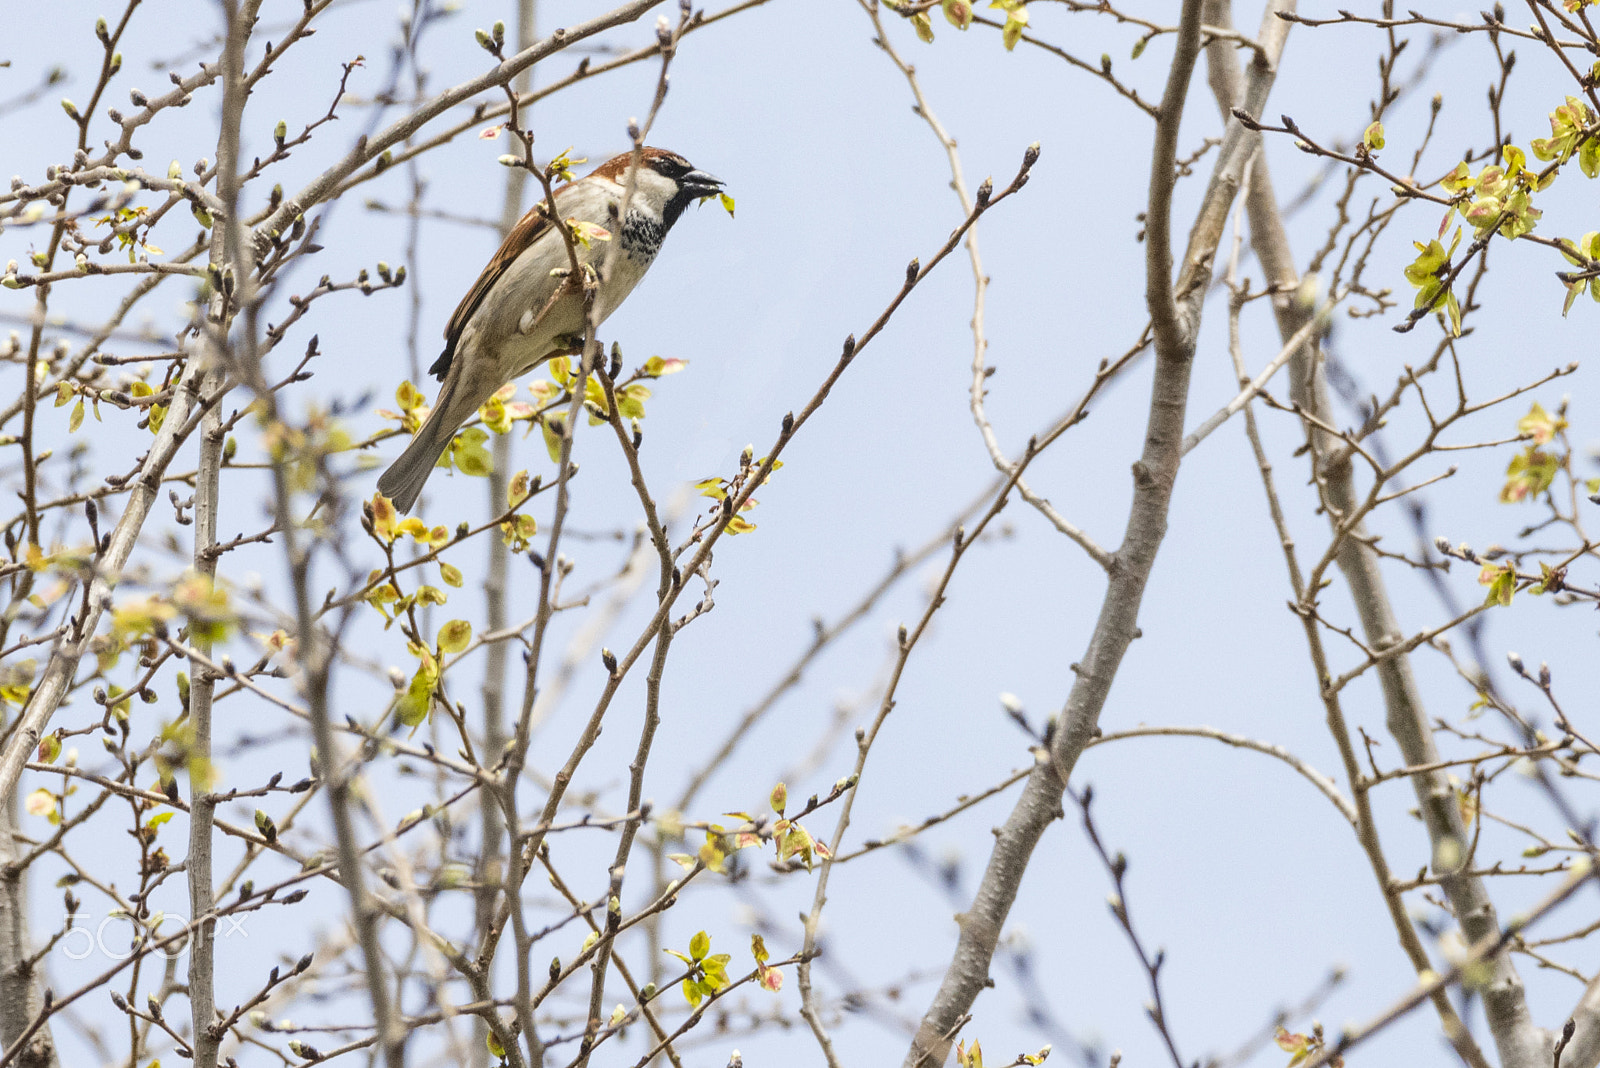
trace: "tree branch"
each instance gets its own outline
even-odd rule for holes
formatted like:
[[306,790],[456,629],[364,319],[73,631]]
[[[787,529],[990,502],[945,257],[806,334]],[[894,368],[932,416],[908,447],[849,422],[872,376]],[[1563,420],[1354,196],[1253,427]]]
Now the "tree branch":
[[[1122,656],[1137,633],[1137,612],[1165,530],[1168,507],[1180,460],[1190,369],[1211,262],[1247,162],[1259,144],[1259,137],[1231,120],[1193,229],[1176,293],[1170,287],[1170,245],[1156,236],[1168,221],[1176,128],[1158,133],[1152,168],[1148,241],[1158,242],[1148,258],[1147,296],[1155,329],[1157,363],[1143,456],[1134,466],[1135,489],[1124,542],[1114,555],[1099,618],[1052,740],[1051,759],[1036,766],[1006,823],[995,831],[995,845],[972,907],[958,918],[960,933],[952,962],[904,1060],[906,1068],[943,1064],[954,1027],[989,981],[989,966],[1033,851],[1047,826],[1061,815],[1062,791],[1079,754],[1091,742]],[[1199,1],[1185,4],[1174,74],[1163,107],[1163,124],[1176,123],[1186,85],[1199,42]],[[1284,37],[1271,33],[1274,5],[1265,14],[1264,47],[1251,64],[1249,97],[1263,104],[1274,80]]]

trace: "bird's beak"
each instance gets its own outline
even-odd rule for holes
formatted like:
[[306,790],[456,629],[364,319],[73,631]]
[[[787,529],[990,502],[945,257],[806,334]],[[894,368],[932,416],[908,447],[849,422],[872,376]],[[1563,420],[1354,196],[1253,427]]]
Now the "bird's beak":
[[680,187],[684,192],[693,197],[703,197],[712,196],[720,193],[725,183],[721,179],[700,170],[692,170],[683,176],[680,182]]

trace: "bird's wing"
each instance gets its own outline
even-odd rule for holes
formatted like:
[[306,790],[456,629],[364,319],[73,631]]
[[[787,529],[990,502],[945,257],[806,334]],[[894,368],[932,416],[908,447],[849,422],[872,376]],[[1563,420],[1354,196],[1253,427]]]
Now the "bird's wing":
[[[518,256],[550,229],[550,220],[539,212],[540,199],[514,226],[448,321],[444,334],[447,343],[443,351],[428,371],[442,381],[450,366],[463,329],[495,283]],[[575,186],[568,184],[556,190],[557,201],[563,200],[563,194]]]

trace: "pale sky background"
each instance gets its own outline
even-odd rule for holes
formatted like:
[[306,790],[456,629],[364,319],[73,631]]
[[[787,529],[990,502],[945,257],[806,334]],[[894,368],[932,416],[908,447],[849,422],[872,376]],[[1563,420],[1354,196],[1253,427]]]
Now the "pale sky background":
[[[709,474],[730,474],[747,442],[760,454],[831,368],[843,337],[876,319],[912,256],[929,257],[960,218],[943,155],[855,3],[777,0],[685,39],[653,140],[725,179],[739,206],[736,220],[711,205],[685,214],[648,280],[602,332],[635,366],[652,353],[690,359],[689,372],[655,383],[641,458],[659,500]],[[812,616],[837,619],[905,549],[931,538],[993,475],[968,410],[972,276],[959,251],[910,299],[794,443],[751,516],[759,531],[718,545],[716,607],[675,642],[646,794],[666,805],[728,728],[809,643]],[[1129,901],[1146,942],[1167,948],[1164,993],[1172,1029],[1187,1059],[1229,1052],[1342,964],[1349,978],[1317,1014],[1331,1029],[1374,1016],[1413,982],[1357,843],[1327,802],[1281,763],[1202,740],[1139,739],[1089,751],[1072,785],[1095,784],[1100,833],[1130,856]],[[1145,323],[1140,225],[1153,124],[1101,83],[1035,48],[1005,53],[994,31],[938,28],[932,48],[891,17],[893,44],[916,64],[934,111],[959,141],[968,183],[1008,181],[1030,141],[1044,147],[1030,186],[980,225],[989,290],[990,417],[1010,454],[1079,396],[1098,361],[1127,349]],[[1343,783],[1247,440],[1237,419],[1186,458],[1135,642],[1116,680],[1101,725],[1205,724],[1283,744]],[[998,694],[1015,692],[1036,723],[1061,707],[1103,596],[1099,568],[1019,500],[1004,515],[1007,538],[972,551],[910,666],[864,778],[846,847],[944,809],[1027,763],[1026,738],[1002,715]],[[1014,789],[922,837],[923,857],[957,859],[959,889],[948,896],[901,853],[887,850],[835,871],[826,918],[830,959],[869,989],[915,975],[900,1001],[836,1029],[847,1065],[898,1064],[908,1040],[892,1021],[918,1019],[931,995]],[[1167,1059],[1144,1015],[1145,978],[1103,902],[1110,886],[1070,808],[1038,849],[1007,930],[1031,942],[1045,1003],[1059,1025],[1143,1068]],[[405,325],[413,285],[422,295],[422,363],[431,362],[444,321],[497,242],[487,229],[429,221],[405,290],[328,298],[272,359],[282,366],[317,332],[324,355],[291,405],[375,397],[349,424],[371,432],[406,368]],[[692,816],[755,808],[823,736],[837,702],[862,699],[820,766],[788,786],[801,799],[850,771],[849,727],[868,722],[897,624],[914,621],[942,553],[830,650],[709,784]],[[1564,321],[1548,250],[1496,247],[1478,333],[1463,344],[1475,396],[1499,392],[1591,351],[1599,308],[1583,300]],[[20,93],[58,61],[71,77],[31,110],[0,116],[5,171],[38,182],[71,133],[54,99],[90,92],[94,16],[114,11],[67,0],[8,9],[0,99]],[[1105,393],[1088,419],[1031,468],[1030,482],[1107,548],[1120,540],[1148,402],[1148,360]],[[246,153],[262,151],[280,117],[294,130],[326,110],[343,59],[367,56],[348,89],[364,99],[389,79],[398,22],[391,0],[348,0],[261,87],[246,112]],[[1289,114],[1324,143],[1356,137],[1367,123],[1380,35],[1369,28],[1294,29],[1267,115]],[[1405,170],[1437,90],[1446,106],[1422,171],[1432,176],[1490,138],[1482,103],[1492,68],[1485,40],[1446,40],[1428,82],[1386,117],[1391,164]],[[646,63],[565,92],[532,112],[542,154],[570,146],[597,162],[626,147],[626,120],[647,110],[657,68]],[[1487,643],[1505,687],[1504,650],[1550,661],[1579,721],[1595,646],[1593,621],[1525,597],[1490,616]],[[126,89],[164,90],[167,69],[189,70],[220,20],[213,3],[147,0],[134,18],[109,103],[126,109]],[[1462,474],[1427,495],[1434,533],[1479,547],[1506,541],[1537,512],[1494,501],[1509,450],[1428,461],[1416,479],[1460,461]],[[320,254],[287,287],[405,259],[405,218],[363,209],[365,198],[404,203],[408,173],[400,167],[333,209]],[[421,161],[434,209],[498,218],[506,146],[467,134]],[[1160,99],[1171,37],[1129,60],[1135,32],[1043,2],[1031,5],[1036,32],[1092,61],[1105,51],[1147,99]],[[1431,323],[1397,336],[1398,312],[1338,327],[1332,346],[1369,390],[1386,394],[1404,364],[1425,360],[1437,336]],[[638,508],[607,430],[579,432],[574,526],[582,532],[633,526]],[[997,1063],[1054,1039],[1060,1063],[1080,1063],[1061,1037],[1026,1021],[1016,972],[1001,958],[967,1032]],[[472,0],[430,29],[421,46],[432,92],[486,69],[471,32],[512,13],[505,0]],[[286,929],[273,915],[222,947],[221,1005],[243,998],[279,952],[291,960],[315,944],[308,911]],[[626,686],[578,783],[620,809],[642,705],[643,666]],[[669,917],[669,945],[702,928],[744,968],[750,899],[723,887],[689,896]],[[1327,525],[1311,512],[1296,424],[1268,413],[1261,420],[1302,553],[1320,553]],[[1570,85],[1547,56],[1525,45],[1504,110],[1510,133],[1525,147]],[[214,89],[140,138],[151,170],[213,154]],[[713,1040],[685,1063],[719,1067],[737,1045],[750,1065],[821,1065],[811,1036],[800,1029]],[[1224,302],[1210,301],[1187,420],[1194,426],[1236,392],[1224,342]],[[1432,1015],[1418,1014],[1362,1048],[1351,1064],[1453,1064]],[[1379,788],[1385,846],[1397,876],[1422,867],[1428,848],[1405,783]],[[1401,270],[1439,216],[1428,208],[1402,214],[1373,257],[1368,278],[1410,300]],[[293,190],[365,130],[369,112],[349,106],[272,177]],[[535,740],[531,761],[545,772],[566,755],[600,677],[593,662]],[[1460,717],[1473,697],[1436,653],[1413,657],[1432,715]],[[771,897],[774,953],[794,952],[814,882],[794,875]],[[1582,988],[1518,958],[1540,1024],[1558,1029]],[[1593,442],[1600,409],[1590,368],[1534,394],[1550,409],[1569,391],[1576,441]],[[429,486],[432,522],[483,514],[483,483],[440,473]],[[1414,572],[1387,570],[1407,630],[1435,625],[1446,613]],[[1593,227],[1570,177],[1548,199],[1542,233],[1575,235]],[[1267,142],[1279,196],[1288,202],[1317,168],[1282,138]],[[1221,129],[1201,70],[1191,90],[1179,155]],[[90,313],[124,291],[123,280],[57,286],[52,309]],[[1290,224],[1299,265],[1320,245],[1332,198],[1325,189]],[[614,543],[570,541],[577,585],[604,577],[621,561]],[[1279,347],[1264,304],[1245,323],[1247,363],[1258,369]],[[1364,680],[1345,694],[1352,720],[1384,737],[1377,687]],[[1212,162],[1209,154],[1177,195],[1174,244],[1180,247]],[[1520,401],[1456,431],[1452,442],[1511,436]],[[223,537],[263,525],[258,501],[235,490],[220,525]],[[259,734],[279,719],[230,699],[218,731]],[[1548,804],[1529,787],[1504,785],[1497,802],[1549,827]],[[1544,892],[1536,880],[1491,883],[1503,920]],[[541,30],[590,18],[601,4],[542,0]],[[531,616],[537,573],[512,560],[512,617]],[[296,735],[253,758],[302,774],[307,740]],[[590,896],[603,888],[589,845],[561,839]],[[339,696],[364,715],[385,695],[346,671]],[[276,545],[230,561],[282,585]],[[393,664],[407,662],[401,639],[369,626],[361,640]],[[59,922],[59,894],[40,878],[34,900],[41,930]],[[1396,548],[1413,544],[1403,514],[1388,510],[1373,522]],[[602,39],[622,49],[650,41],[653,14]],[[147,308],[166,327],[188,293],[173,284]],[[52,961],[58,990],[77,986],[96,962]],[[23,258],[36,234],[13,227],[0,237],[0,258]],[[518,467],[551,471],[538,435],[517,445]],[[1410,447],[1419,415],[1410,403],[1392,420],[1392,442]],[[1471,569],[1457,566],[1448,582],[1463,603],[1482,596]],[[301,5],[267,0],[258,43]],[[624,649],[645,617],[641,600],[606,643]],[[1575,927],[1595,906],[1586,892],[1551,923]],[[333,885],[313,890],[323,923],[345,902]],[[471,580],[443,618],[478,613]],[[576,935],[536,949],[536,963],[575,951]],[[535,71],[540,84],[572,70],[570,53]],[[1175,18],[1175,4],[1132,4],[1146,18]],[[412,806],[400,788],[382,800],[392,820]],[[1354,619],[1338,585],[1326,602],[1343,624]],[[70,1063],[92,1063],[58,1019]],[[1400,62],[1408,78],[1425,51],[1421,34]],[[32,294],[5,293],[0,313],[23,312]],[[1288,1056],[1270,1045],[1248,1063],[1275,1067]],[[814,834],[832,835],[831,809],[808,821]],[[451,559],[471,572],[483,559],[472,546]],[[147,531],[176,529],[162,504]],[[800,1002],[792,977],[780,997],[791,1014]],[[1477,729],[1509,740],[1504,724],[1485,717]],[[848,980],[818,965],[830,995]],[[1253,33],[1259,14],[1251,4],[1235,20]],[[124,849],[121,829],[106,825],[107,849]],[[1526,686],[1509,695],[1542,716]],[[648,887],[639,863],[628,906]],[[181,816],[167,848],[184,852]],[[1388,194],[1371,181],[1355,202]],[[1484,847],[1511,841],[1489,826]]]

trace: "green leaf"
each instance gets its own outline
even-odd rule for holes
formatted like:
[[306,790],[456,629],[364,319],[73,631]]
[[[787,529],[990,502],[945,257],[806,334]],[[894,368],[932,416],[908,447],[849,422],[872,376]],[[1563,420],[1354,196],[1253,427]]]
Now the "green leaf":
[[493,461],[488,451],[479,446],[458,446],[454,453],[454,464],[463,474],[473,477],[486,477],[493,472]]
[[1584,142],[1578,153],[1578,160],[1581,171],[1587,177],[1593,179],[1600,175],[1600,137],[1591,137]]
[[970,26],[973,16],[970,0],[941,0],[942,11],[947,21],[953,26],[964,31]]
[[550,415],[545,417],[541,424],[542,433],[548,452],[553,463],[560,463],[565,417],[561,416]]
[[688,361],[683,359],[675,358],[664,358],[660,356],[652,356],[646,362],[642,370],[644,375],[654,378],[680,372],[687,367]]
[[471,643],[472,629],[470,622],[463,620],[453,620],[448,622],[440,629],[437,639],[438,647],[442,653],[454,654],[462,652]]
[[1489,585],[1489,591],[1483,604],[1509,606],[1512,602],[1516,584],[1516,575],[1514,570],[1509,567],[1500,571]]
[[433,690],[437,675],[429,657],[413,676],[406,692],[396,704],[396,714],[402,724],[414,728],[421,724],[426,718],[430,710]]
[[1002,31],[1002,41],[1007,51],[1012,51],[1020,39],[1029,22],[1027,7],[1021,3],[1007,10],[1007,20]]
[[493,459],[483,445],[489,438],[488,433],[481,428],[471,427],[457,435],[452,453],[452,462],[462,473],[472,477],[487,477],[493,470]]

